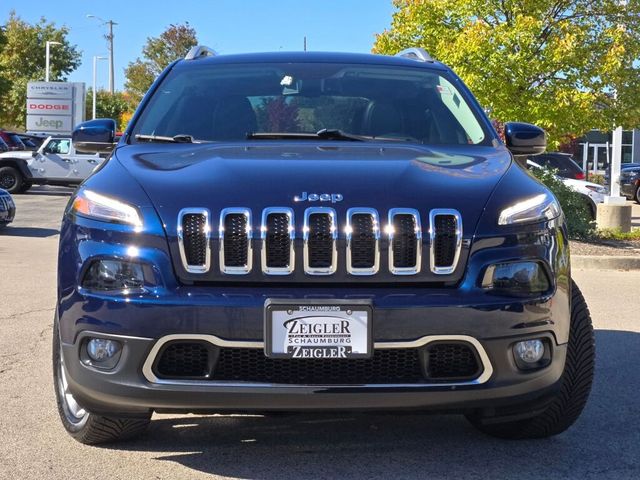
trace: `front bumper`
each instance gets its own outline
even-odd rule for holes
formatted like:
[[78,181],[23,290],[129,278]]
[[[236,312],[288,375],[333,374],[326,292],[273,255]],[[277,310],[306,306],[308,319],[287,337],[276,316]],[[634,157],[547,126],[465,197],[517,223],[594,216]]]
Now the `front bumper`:
[[[548,325],[546,329],[539,326],[497,337],[479,338],[468,333],[458,336],[474,343],[483,358],[484,369],[478,378],[467,382],[429,384],[299,385],[251,382],[200,380],[164,380],[156,378],[149,368],[161,344],[171,338],[191,338],[187,333],[179,333],[157,339],[116,335],[83,330],[72,343],[62,343],[62,349],[70,388],[79,403],[93,413],[127,415],[145,414],[150,411],[171,412],[237,412],[416,409],[458,412],[507,406],[543,403],[549,394],[554,392],[563,371],[566,353],[566,344],[559,344],[555,335]],[[124,344],[119,364],[111,371],[103,371],[80,362],[83,340],[93,336],[115,339]],[[516,367],[511,350],[512,344],[521,339],[545,337],[552,349],[550,365],[538,371],[522,372]],[[248,349],[262,346],[261,341],[245,342],[224,341],[213,335],[198,335],[233,346],[242,345]],[[391,345],[411,347],[417,342],[391,342],[375,341],[375,349]],[[481,327],[476,327],[475,335],[480,335]],[[462,312],[462,316],[466,313],[473,317],[472,311]]]

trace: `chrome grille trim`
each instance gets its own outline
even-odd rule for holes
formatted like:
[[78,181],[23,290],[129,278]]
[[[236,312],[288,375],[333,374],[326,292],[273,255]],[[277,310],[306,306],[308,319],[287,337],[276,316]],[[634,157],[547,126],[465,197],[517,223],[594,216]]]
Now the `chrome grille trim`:
[[[223,387],[233,386],[249,388],[281,386],[291,390],[310,388],[304,385],[280,384],[273,384],[237,381],[236,382],[224,381],[198,380],[159,379],[153,372],[153,365],[157,356],[165,344],[172,341],[181,341],[198,340],[205,341],[222,348],[247,348],[264,349],[264,341],[239,341],[223,339],[214,335],[202,334],[170,334],[158,339],[151,349],[142,367],[142,373],[149,382],[157,384],[174,385],[189,385],[214,387],[218,386]],[[444,386],[470,386],[484,384],[492,377],[494,369],[488,355],[481,342],[474,337],[466,335],[445,334],[424,336],[413,341],[392,341],[374,342],[374,349],[420,348],[434,342],[449,341],[456,341],[468,343],[476,350],[483,368],[482,372],[476,379],[453,382],[424,383],[412,384],[384,384],[380,385],[372,384],[358,385],[358,387],[368,388],[400,386],[410,388],[416,388],[431,387],[440,388]],[[329,385],[333,388],[353,388],[353,385]],[[314,384],[311,388],[317,388],[322,387]]]
[[[220,271],[225,274],[240,275],[248,274],[252,268],[252,260],[253,256],[252,249],[252,218],[250,209],[243,207],[232,207],[223,209],[220,214],[219,231],[219,255]],[[237,214],[244,215],[246,219],[247,255],[247,261],[245,265],[241,266],[227,266],[225,263],[224,238],[225,234],[225,218],[230,214]]]
[[[293,209],[286,207],[269,207],[264,209],[262,213],[261,230],[261,264],[262,272],[269,275],[287,275],[292,273],[295,268],[295,249],[294,245],[295,237],[295,225]],[[290,245],[289,263],[287,267],[269,267],[267,264],[267,221],[270,214],[278,214],[286,214],[288,218]]]
[[[444,275],[453,273],[457,266],[461,251],[463,230],[462,229],[461,213],[454,209],[431,209],[429,216],[429,227],[430,249],[430,265],[432,273],[439,275]],[[456,219],[456,239],[454,259],[451,265],[444,267],[435,265],[435,241],[437,232],[435,230],[435,223],[436,217],[441,215],[452,216]]]
[[[211,253],[210,236],[211,232],[210,221],[211,215],[209,210],[205,208],[185,208],[180,210],[178,216],[177,229],[178,245],[182,264],[186,271],[190,273],[205,273],[209,271],[211,264]],[[205,218],[205,225],[204,229],[206,245],[205,252],[205,263],[200,265],[194,265],[188,264],[184,243],[183,221],[183,217],[188,214],[199,215],[203,215]]]
[[[389,259],[389,271],[395,275],[413,275],[417,274],[421,271],[422,259],[422,230],[419,212],[415,209],[403,208],[394,208],[389,210],[388,215],[388,223],[387,230],[389,241],[388,253]],[[416,262],[414,266],[410,267],[395,267],[393,251],[395,231],[394,230],[394,217],[400,214],[409,215],[413,216],[415,222],[416,248]]]
[[[338,233],[336,212],[333,208],[325,207],[311,207],[306,209],[304,215],[303,238],[303,250],[304,272],[309,275],[330,275],[336,272],[337,268],[337,241]],[[310,234],[309,219],[312,214],[327,214],[331,219],[332,256],[330,267],[324,268],[311,267],[310,264],[309,238]]]
[[[346,228],[345,234],[346,238],[346,268],[348,273],[352,275],[374,275],[379,271],[380,257],[379,240],[380,242],[380,225],[378,211],[372,208],[357,207],[348,209],[347,213]],[[352,217],[357,214],[363,214],[372,216],[374,240],[375,238],[374,251],[374,263],[372,267],[366,268],[356,268],[352,266]]]

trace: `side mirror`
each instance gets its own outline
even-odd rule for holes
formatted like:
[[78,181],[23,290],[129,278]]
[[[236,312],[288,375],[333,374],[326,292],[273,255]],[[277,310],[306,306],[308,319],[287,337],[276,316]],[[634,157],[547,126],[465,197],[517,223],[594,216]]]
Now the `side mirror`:
[[76,150],[81,153],[110,153],[113,149],[115,145],[116,124],[114,120],[110,119],[96,119],[81,123],[72,131],[72,141]]
[[525,155],[538,155],[545,152],[547,144],[546,134],[544,130],[532,124],[516,122],[510,122],[505,124],[505,139],[507,148],[516,156]]

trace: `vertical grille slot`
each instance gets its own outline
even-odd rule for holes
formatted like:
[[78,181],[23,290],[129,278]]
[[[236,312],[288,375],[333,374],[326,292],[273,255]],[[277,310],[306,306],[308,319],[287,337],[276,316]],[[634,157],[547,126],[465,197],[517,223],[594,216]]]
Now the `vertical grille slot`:
[[348,210],[347,215],[347,227],[346,231],[347,249],[347,270],[350,274],[357,275],[372,275],[378,272],[379,268],[379,238],[380,234],[379,225],[379,219],[377,211],[373,209],[363,208],[353,208]]
[[419,214],[416,210],[410,209],[391,209],[389,213],[389,269],[393,274],[400,275],[411,275],[419,273],[421,269],[422,234]]
[[274,275],[284,275],[289,274],[295,269],[294,241],[295,235],[293,209],[282,207],[266,208],[262,215],[262,226],[261,230],[262,246],[262,271],[267,274]]
[[230,274],[246,274],[250,272],[252,267],[252,247],[251,242],[252,238],[251,213],[249,209],[243,208],[228,208],[221,211],[219,232],[220,252],[220,268],[223,273]]
[[192,273],[204,273],[208,271],[210,267],[210,223],[209,225],[210,212],[206,209],[187,208],[180,211],[178,218],[178,242],[182,263],[186,271]]
[[336,245],[337,231],[336,215],[335,210],[329,208],[319,207],[305,209],[305,220],[303,232],[304,246],[304,263],[305,273],[313,275],[328,275],[336,272],[337,260],[337,249]]
[[430,212],[430,260],[432,272],[438,274],[450,274],[454,272],[459,258],[462,240],[462,225],[460,213],[455,210],[447,209],[435,209]]

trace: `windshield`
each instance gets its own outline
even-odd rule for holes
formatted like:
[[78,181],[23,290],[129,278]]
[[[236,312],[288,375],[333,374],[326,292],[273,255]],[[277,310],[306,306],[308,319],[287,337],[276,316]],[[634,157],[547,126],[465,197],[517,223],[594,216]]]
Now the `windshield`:
[[[312,138],[320,132],[322,138],[345,140],[350,135],[368,139],[454,145],[487,144],[490,140],[463,93],[455,85],[455,80],[447,78],[447,72],[418,68],[371,65],[316,63],[215,64],[205,63],[176,69],[169,73],[146,106],[132,132],[132,138],[154,140],[150,136],[166,140],[178,136],[196,141],[235,141],[250,138],[268,139],[281,138]],[[324,129],[341,133],[327,135]]]

